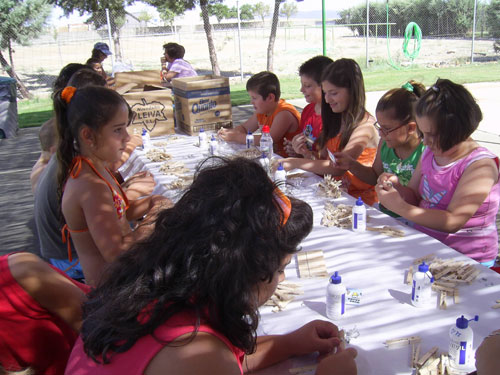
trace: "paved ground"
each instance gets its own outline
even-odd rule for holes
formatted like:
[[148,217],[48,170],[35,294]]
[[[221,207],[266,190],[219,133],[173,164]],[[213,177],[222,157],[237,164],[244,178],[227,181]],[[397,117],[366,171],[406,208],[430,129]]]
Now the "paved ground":
[[[20,129],[17,137],[9,139],[0,139],[0,254],[13,251],[27,250],[39,254],[39,249],[33,217],[33,198],[29,181],[29,174],[40,153],[40,148],[38,140],[38,128],[30,128],[28,129]],[[496,126],[496,112],[500,90],[500,83],[493,84],[473,84],[468,86],[478,100],[484,113],[484,119],[473,137],[500,156],[500,128]],[[254,112],[251,105],[233,107],[233,120],[236,125],[240,124]],[[383,92],[373,92],[367,94],[367,107],[373,114],[376,103]],[[306,104],[303,99],[290,101],[298,107],[303,108]],[[497,219],[497,227],[500,227],[500,220]]]

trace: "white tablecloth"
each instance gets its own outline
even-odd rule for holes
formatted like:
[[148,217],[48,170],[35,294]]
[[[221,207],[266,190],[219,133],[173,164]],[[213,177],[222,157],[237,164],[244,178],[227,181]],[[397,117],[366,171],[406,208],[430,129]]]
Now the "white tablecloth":
[[[312,232],[302,243],[303,251],[323,250],[328,272],[338,271],[344,284],[349,288],[360,288],[363,294],[361,306],[347,305],[345,317],[333,323],[346,330],[356,329],[360,336],[350,342],[358,351],[357,363],[359,375],[413,374],[410,365],[411,346],[388,350],[383,344],[386,339],[418,335],[422,338],[421,355],[434,346],[438,346],[441,353],[448,351],[448,333],[450,328],[462,314],[469,318],[479,314],[479,322],[470,323],[474,333],[474,350],[488,333],[500,327],[500,309],[491,308],[500,297],[500,276],[434,239],[402,224],[373,208],[368,208],[368,225],[374,227],[389,225],[405,231],[405,238],[395,238],[369,231],[361,233],[333,227],[324,227],[320,223],[326,199],[317,192],[318,176],[307,174],[308,178],[290,179],[297,187],[290,187],[291,194],[309,203],[314,210],[314,226]],[[457,305],[448,297],[448,307],[445,311],[435,307],[419,309],[410,304],[411,286],[404,284],[405,272],[415,259],[428,254],[435,254],[438,258],[460,260],[474,264],[481,272],[472,284],[459,287],[460,301]],[[262,307],[258,334],[279,334],[289,332],[312,320],[319,319],[327,320],[325,310],[326,278],[299,279],[295,256],[285,272],[287,280],[301,285],[305,292],[288,305],[283,312],[273,313],[270,307]],[[125,178],[141,170],[150,170],[158,182],[155,192],[177,200],[180,193],[176,191],[168,191],[165,185],[176,178],[161,175],[158,169],[161,163],[152,163],[144,157],[144,151],[135,151],[121,170]],[[198,138],[178,135],[176,139],[163,148],[177,160],[183,161],[192,171],[208,153],[196,146]],[[289,374],[289,368],[313,364],[315,359],[310,356],[291,359],[263,371],[258,374]],[[334,203],[354,204],[354,199],[346,194]],[[166,138],[157,138],[152,142],[163,142]],[[224,151],[230,150],[226,143]]]

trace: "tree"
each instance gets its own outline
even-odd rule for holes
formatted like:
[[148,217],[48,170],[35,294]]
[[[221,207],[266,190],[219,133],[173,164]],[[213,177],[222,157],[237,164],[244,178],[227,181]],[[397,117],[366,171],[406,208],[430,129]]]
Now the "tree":
[[287,21],[287,24],[289,24],[289,21],[290,17],[296,14],[298,10],[296,5],[295,2],[285,2],[282,7],[281,10],[280,14],[281,16],[285,16]]
[[143,21],[145,25],[145,30],[147,30],[148,24],[148,22],[152,20],[153,19],[153,15],[152,15],[146,10],[142,10],[137,17],[137,19],[141,22],[141,26]]
[[210,23],[208,11],[208,5],[211,4],[221,3],[223,0],[145,0],[143,1],[158,8],[163,7],[174,10],[175,14],[180,14],[179,12],[193,9],[198,4],[200,5],[204,27],[207,39],[208,46],[211,64],[212,66],[213,74],[220,75],[220,70],[217,59],[216,51],[213,38],[212,30],[212,26]]
[[[208,4],[207,9],[209,16],[215,16],[219,24],[224,19],[230,18],[229,15],[230,15],[230,11],[229,7],[225,5],[220,3],[215,3],[217,4]],[[202,17],[202,14],[200,14],[200,17]]]
[[[253,20],[255,11],[253,6],[250,4],[245,4],[240,7],[240,20]],[[229,12],[228,18],[237,18],[237,7],[232,7]]]
[[[32,96],[17,75],[15,71],[13,56],[14,51],[12,47],[13,42],[23,45],[28,45],[33,38],[38,35],[43,28],[48,17],[50,15],[51,7],[46,0],[25,0],[23,1],[15,0],[9,1],[0,1],[0,63],[9,76],[15,79],[22,96],[26,98],[31,98]],[[10,64],[2,53],[6,48],[8,52]]]
[[[121,51],[120,38],[120,30],[125,23],[126,17],[126,13],[138,20],[137,18],[130,14],[125,11],[124,7],[122,8],[113,8],[109,9],[109,14],[111,33],[114,45],[115,56],[118,61],[122,59]],[[92,12],[90,17],[85,22],[89,24],[93,24],[96,29],[98,29],[104,26],[107,27],[107,18],[105,8],[97,11]]]
[[279,10],[282,0],[275,0],[273,16],[270,36],[268,45],[267,54],[267,71],[273,71],[273,60],[274,46],[279,18]]
[[492,0],[488,8],[487,16],[486,21],[488,27],[488,31],[491,36],[495,38],[500,38],[500,0]]
[[260,2],[254,5],[254,12],[261,18],[263,25],[264,23],[264,19],[269,15],[271,10],[269,5],[262,2]]

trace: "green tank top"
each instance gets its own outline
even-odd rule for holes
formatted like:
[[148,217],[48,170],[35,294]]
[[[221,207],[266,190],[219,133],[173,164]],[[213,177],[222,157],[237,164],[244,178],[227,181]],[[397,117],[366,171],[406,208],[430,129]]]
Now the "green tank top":
[[[425,147],[423,143],[420,143],[411,155],[407,159],[402,160],[395,154],[394,149],[388,147],[384,140],[381,149],[381,158],[383,170],[385,172],[394,174],[398,177],[399,181],[403,186],[407,186],[420,159],[423,151]],[[388,210],[380,204],[381,211],[393,217],[398,217],[400,216]]]

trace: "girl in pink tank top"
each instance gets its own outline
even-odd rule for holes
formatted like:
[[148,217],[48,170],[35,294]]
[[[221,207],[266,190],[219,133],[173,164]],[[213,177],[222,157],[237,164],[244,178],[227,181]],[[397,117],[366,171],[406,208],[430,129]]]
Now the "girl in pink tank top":
[[[151,235],[120,256],[109,268],[104,280],[90,295],[84,307],[84,320],[80,336],[71,354],[65,373],[69,375],[142,374],[236,374],[259,369],[289,357],[318,351],[322,354],[333,353],[339,344],[338,328],[330,322],[314,321],[289,334],[256,338],[259,308],[273,293],[279,281],[284,280],[284,270],[302,240],[312,230],[312,210],[307,203],[284,195],[271,181],[264,170],[255,162],[241,158],[232,160],[210,159],[196,176],[192,185],[175,206],[160,212]],[[340,374],[338,364],[342,363],[352,369],[343,375],[355,375],[354,350],[348,349],[326,357],[318,366],[318,374]]]
[[386,181],[397,183],[393,175],[385,173],[378,178],[377,192],[381,203],[389,209],[415,223],[415,227],[458,251],[487,266],[493,266],[498,252],[498,237],[495,221],[500,199],[499,172],[499,162],[498,157],[479,145],[470,137],[477,128],[482,118],[481,110],[470,93],[462,86],[447,80],[439,79],[418,101],[416,109],[418,126],[424,137],[424,143],[427,147],[407,188],[397,185],[397,190]]

